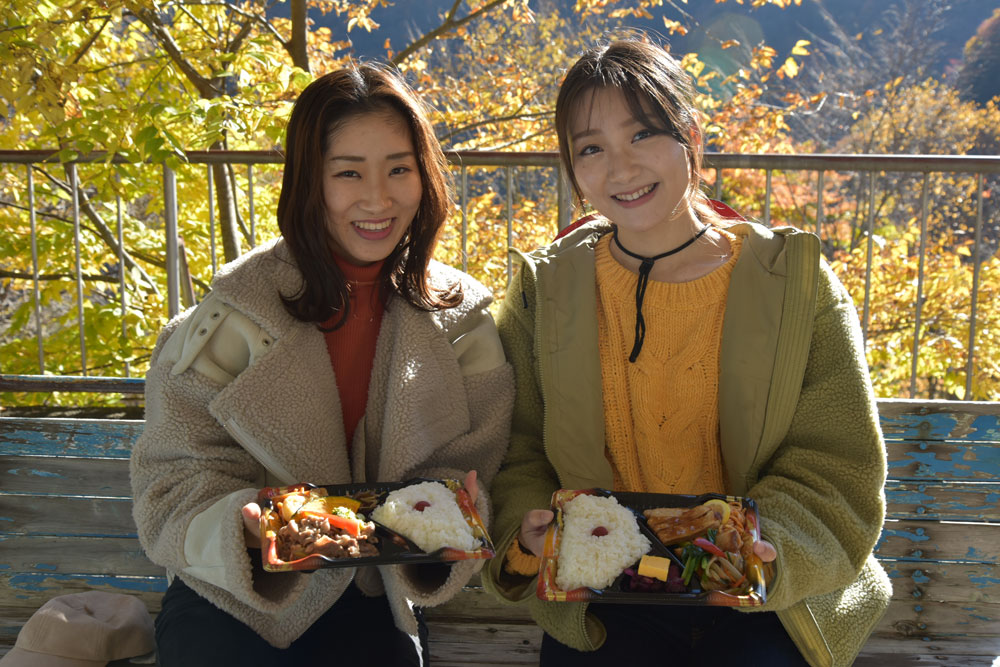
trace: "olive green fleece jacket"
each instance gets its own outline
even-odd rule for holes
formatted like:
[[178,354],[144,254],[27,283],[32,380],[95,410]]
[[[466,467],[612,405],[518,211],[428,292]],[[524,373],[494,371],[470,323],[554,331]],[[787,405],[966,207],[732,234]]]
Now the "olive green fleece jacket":
[[[762,610],[775,611],[807,661],[813,665],[850,665],[888,605],[892,586],[871,552],[883,526],[886,458],[854,304],[820,255],[817,237],[791,228],[771,229],[740,221],[727,229],[744,237],[743,249],[732,274],[722,333],[719,400],[721,445],[730,494],[752,497],[758,503],[764,537],[778,549],[777,570]],[[606,457],[597,328],[594,250],[597,240],[611,229],[604,221],[585,224],[549,246],[524,256],[517,252],[517,269],[497,318],[506,357],[514,365],[517,387],[510,448],[492,487],[495,513],[494,536],[499,555],[507,552],[526,510],[549,507],[552,492],[559,488],[612,488],[612,472]],[[495,558],[484,570],[484,585],[502,601],[528,605],[535,620],[556,639],[579,650],[594,650],[604,642],[604,628],[582,603],[543,602],[535,596],[536,581],[503,572],[503,558]]]

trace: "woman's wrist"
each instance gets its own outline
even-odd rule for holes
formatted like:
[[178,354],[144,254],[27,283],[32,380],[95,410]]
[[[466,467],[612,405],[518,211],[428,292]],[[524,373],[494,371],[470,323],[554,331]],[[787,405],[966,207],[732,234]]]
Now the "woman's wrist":
[[540,558],[536,556],[522,545],[516,536],[505,554],[504,570],[511,574],[526,576],[535,576],[540,566]]
[[522,554],[531,557],[536,557],[536,554],[526,547],[521,541],[520,536],[516,536],[514,542]]

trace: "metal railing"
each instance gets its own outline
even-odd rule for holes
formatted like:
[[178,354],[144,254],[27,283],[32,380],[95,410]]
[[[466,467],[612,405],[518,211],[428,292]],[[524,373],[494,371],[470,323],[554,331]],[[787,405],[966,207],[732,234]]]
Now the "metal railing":
[[[819,236],[823,233],[825,177],[828,172],[845,172],[866,175],[867,217],[863,231],[867,250],[864,297],[861,306],[862,327],[867,336],[869,324],[875,215],[875,174],[895,172],[921,174],[920,256],[912,349],[911,396],[914,392],[923,306],[924,252],[926,247],[929,177],[931,173],[974,174],[977,180],[977,215],[974,223],[973,270],[965,396],[969,396],[974,367],[983,224],[983,185],[985,176],[1000,173],[1000,157],[985,156],[813,155],[746,154],[706,153],[704,173],[716,175],[708,190],[721,198],[725,184],[724,173],[735,169],[761,171],[765,174],[765,194],[760,217],[765,225],[771,223],[774,192],[772,177],[775,172],[815,172],[815,231]],[[504,208],[508,247],[515,228],[512,200],[515,191],[514,170],[525,168],[552,169],[549,187],[557,189],[557,228],[563,228],[572,218],[572,197],[556,153],[476,152],[450,152],[447,157],[455,172],[461,216],[461,265],[467,270],[469,235],[468,209],[470,168],[502,168],[506,201]],[[34,165],[58,163],[55,151],[0,151],[0,166],[24,165],[31,233],[32,275],[19,277],[32,282],[40,374],[45,372],[40,308],[38,251],[35,240],[37,230]],[[181,265],[179,261],[177,179],[173,169],[161,164],[168,314],[173,317],[180,309]],[[205,165],[210,203],[212,199],[212,164],[245,165],[247,188],[244,194],[248,207],[251,246],[256,242],[256,216],[254,206],[255,165],[283,163],[282,155],[273,151],[193,151],[185,154],[188,165]],[[80,245],[81,215],[77,164],[96,162],[127,163],[120,157],[94,153],[65,164],[71,191],[77,309],[83,376],[88,375],[84,329],[84,295]],[[122,318],[126,310],[124,280],[127,258],[122,237],[122,204],[120,196],[116,199],[118,267]],[[214,204],[208,205],[212,272],[218,269]]]

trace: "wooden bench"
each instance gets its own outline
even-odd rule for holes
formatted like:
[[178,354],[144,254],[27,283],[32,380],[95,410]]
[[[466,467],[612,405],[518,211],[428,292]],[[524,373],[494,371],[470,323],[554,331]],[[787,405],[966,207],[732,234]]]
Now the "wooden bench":
[[[877,552],[894,582],[894,602],[856,665],[993,665],[1000,648],[1000,403],[883,400],[878,403],[889,454],[888,516]],[[10,649],[22,624],[46,600],[64,593],[95,589],[137,595],[155,615],[165,586],[162,569],[146,560],[138,543],[132,518],[128,469],[129,448],[142,429],[142,420],[24,417],[0,412],[0,460],[4,470],[0,490],[0,583],[0,657]],[[432,661],[435,666],[536,664],[541,632],[523,612],[496,603],[475,581],[447,605],[428,610]]]

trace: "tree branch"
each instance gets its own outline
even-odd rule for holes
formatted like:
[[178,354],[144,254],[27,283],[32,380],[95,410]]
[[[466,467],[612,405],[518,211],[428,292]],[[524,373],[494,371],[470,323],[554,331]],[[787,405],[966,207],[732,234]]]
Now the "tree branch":
[[542,112],[536,112],[513,114],[506,116],[490,118],[475,122],[453,130],[438,138],[441,143],[460,133],[486,125],[521,119],[531,119],[552,116],[555,111],[544,111]]
[[[220,3],[230,11],[257,23],[264,29],[272,34],[278,42],[289,54],[296,66],[302,67],[293,52],[296,38],[294,33],[292,38],[286,39],[272,23],[259,14],[250,13],[230,2]],[[309,63],[305,55],[305,34],[307,26],[305,8],[305,0],[292,0],[291,9],[293,28],[293,34],[296,30],[296,7],[301,4],[303,8],[302,31],[302,51],[304,62]],[[303,67],[307,72],[309,67]]]
[[225,51],[228,53],[236,53],[249,35],[252,29],[254,21],[252,20],[248,20],[241,24],[240,29],[236,35],[229,43],[226,47]]
[[101,26],[96,30],[82,47],[78,51],[72,60],[72,64],[76,64],[82,58],[95,42],[104,29],[110,21],[111,17],[107,16]]
[[131,10],[135,15],[147,28],[155,40],[159,42],[170,58],[198,91],[204,99],[212,99],[221,95],[222,91],[214,86],[211,80],[201,75],[191,63],[184,58],[180,48],[155,12],[133,1],[128,3]]
[[[72,224],[72,220],[53,214],[36,210],[35,212],[36,216],[49,218],[68,224]],[[0,200],[0,206],[6,206],[28,212],[32,210],[27,207],[7,201]]]
[[183,13],[187,15],[192,22],[201,29],[205,36],[211,39],[215,37],[202,23],[198,18],[194,16],[184,3],[178,3],[178,6]]
[[529,140],[545,134],[552,131],[548,128],[530,134],[519,139],[495,146],[476,149],[478,150],[493,151],[497,151],[509,148],[525,142]]
[[[98,282],[103,282],[117,284],[120,279],[116,276],[107,276],[91,274],[81,274],[80,278],[85,281]],[[75,273],[49,273],[47,274],[38,274],[37,279],[41,281],[54,281],[68,279],[76,279]],[[35,276],[31,274],[0,269],[0,278],[6,278],[26,280],[34,280]]]
[[504,4],[505,0],[491,0],[473,12],[455,21],[454,16],[462,1],[456,0],[443,21],[439,26],[426,33],[394,56],[391,61],[393,65],[398,65],[413,53],[448,31],[456,29],[498,6]]

